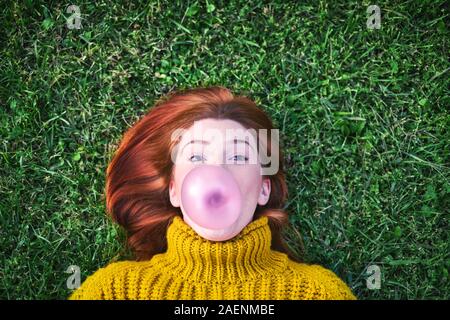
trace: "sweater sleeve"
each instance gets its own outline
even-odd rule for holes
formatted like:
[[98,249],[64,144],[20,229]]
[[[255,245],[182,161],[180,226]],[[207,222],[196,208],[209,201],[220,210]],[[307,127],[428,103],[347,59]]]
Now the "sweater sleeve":
[[87,277],[85,281],[81,284],[82,285],[69,295],[68,300],[122,300],[127,299],[127,280],[129,275],[139,267],[139,263],[135,261],[119,261],[111,263],[105,267],[99,269],[91,275]]
[[111,263],[105,267],[99,269],[91,275],[87,277],[80,287],[70,294],[68,298],[70,300],[107,300],[124,299],[126,298],[125,285],[126,281],[125,279],[129,270],[132,269],[135,264],[131,261],[121,261],[117,262]]

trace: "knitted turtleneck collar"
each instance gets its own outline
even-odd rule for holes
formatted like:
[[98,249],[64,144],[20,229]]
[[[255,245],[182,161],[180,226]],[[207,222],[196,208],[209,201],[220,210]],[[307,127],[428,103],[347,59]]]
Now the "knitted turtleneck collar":
[[271,232],[267,217],[261,217],[251,222],[236,236],[229,240],[221,242],[211,241],[203,238],[199,235],[180,217],[176,215],[167,230],[167,239],[168,247],[165,253],[154,256],[161,268],[187,280],[203,282],[233,282],[266,275],[269,273],[278,274],[287,267],[288,258],[286,254],[271,249]]

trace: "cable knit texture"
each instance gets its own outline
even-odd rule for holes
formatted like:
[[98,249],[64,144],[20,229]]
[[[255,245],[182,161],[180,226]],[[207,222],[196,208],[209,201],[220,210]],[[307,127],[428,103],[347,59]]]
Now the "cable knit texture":
[[168,249],[165,253],[154,255],[151,260],[141,262],[133,261],[116,262],[98,270],[84,281],[81,286],[70,295],[68,299],[134,299],[181,299],[185,300],[200,299],[328,299],[357,299],[347,285],[333,272],[320,266],[294,262],[285,254],[271,249],[271,232],[267,217],[261,217],[251,222],[235,238],[222,242],[216,242],[207,240],[198,235],[181,217],[176,216],[167,230]]

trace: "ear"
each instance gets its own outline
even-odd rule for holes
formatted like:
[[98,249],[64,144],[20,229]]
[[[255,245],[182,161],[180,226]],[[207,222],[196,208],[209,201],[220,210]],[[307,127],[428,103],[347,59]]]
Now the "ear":
[[170,201],[172,205],[172,206],[176,207],[180,207],[180,204],[177,193],[176,192],[175,184],[173,179],[171,179],[169,185],[169,191]]
[[260,193],[258,199],[258,204],[262,206],[267,204],[268,201],[270,197],[271,189],[271,182],[269,178],[264,178],[266,179],[263,179]]

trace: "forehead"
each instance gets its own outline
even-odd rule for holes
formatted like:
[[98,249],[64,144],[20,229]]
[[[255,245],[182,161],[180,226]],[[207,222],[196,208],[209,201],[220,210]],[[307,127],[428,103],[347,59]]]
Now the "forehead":
[[235,138],[243,138],[248,137],[249,141],[253,140],[251,139],[251,131],[248,130],[238,122],[233,120],[227,119],[203,119],[198,121],[197,121],[189,128],[183,131],[180,142],[186,142],[191,139],[202,139],[206,141],[215,141],[223,139],[223,141]]

